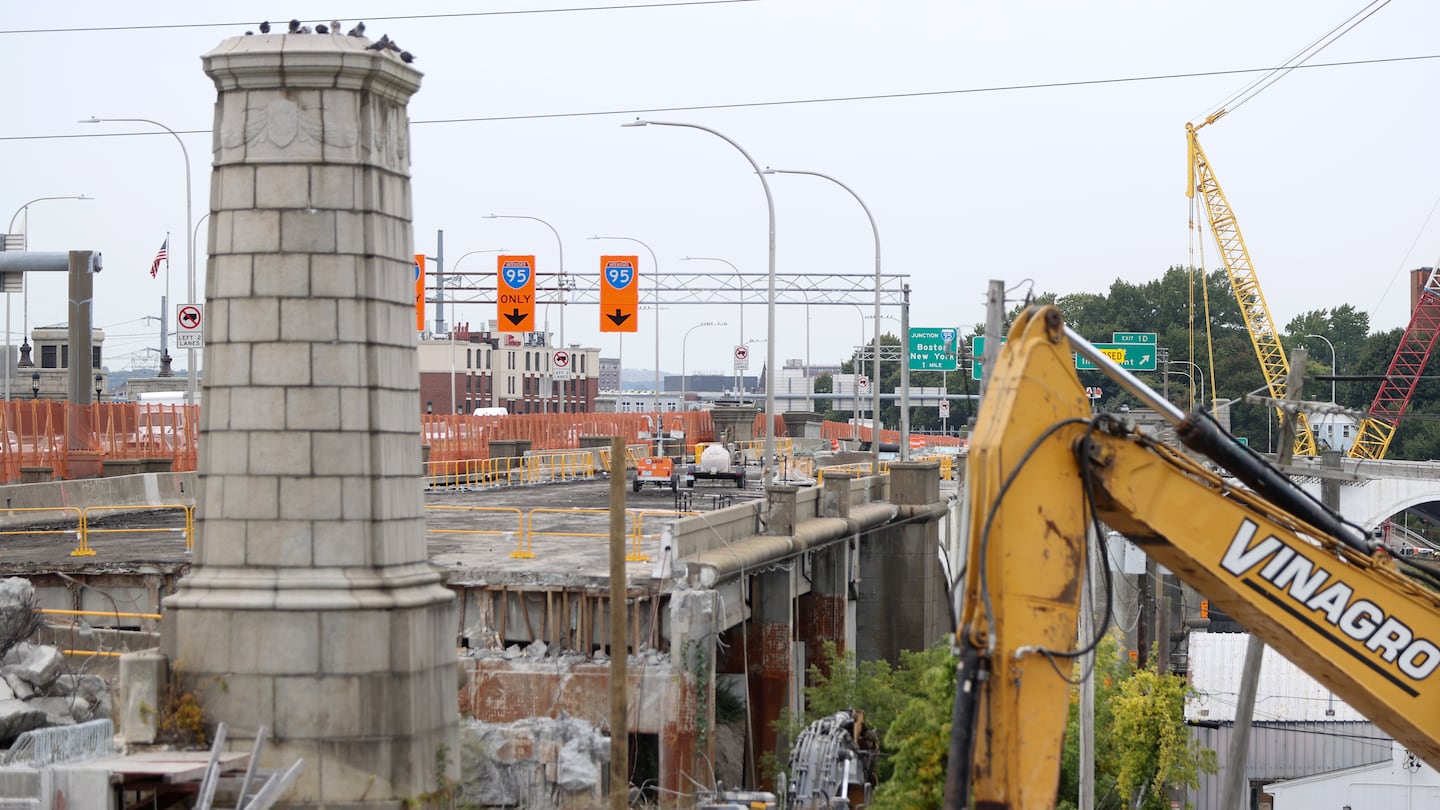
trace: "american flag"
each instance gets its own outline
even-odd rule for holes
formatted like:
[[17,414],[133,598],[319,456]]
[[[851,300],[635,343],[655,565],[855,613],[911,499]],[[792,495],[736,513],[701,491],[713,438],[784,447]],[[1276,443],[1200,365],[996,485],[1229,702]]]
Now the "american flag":
[[157,276],[158,270],[162,262],[166,263],[168,268],[168,236],[158,251],[152,263],[150,274],[153,278]]

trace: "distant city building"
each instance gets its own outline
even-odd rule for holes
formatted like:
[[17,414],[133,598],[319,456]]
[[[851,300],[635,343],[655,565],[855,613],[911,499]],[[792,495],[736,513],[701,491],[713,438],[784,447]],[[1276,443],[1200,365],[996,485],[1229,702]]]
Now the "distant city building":
[[568,347],[570,380],[557,380],[552,377],[551,358],[559,348],[545,332],[517,333],[495,331],[493,321],[487,331],[470,331],[467,325],[460,325],[448,336],[423,336],[419,342],[420,408],[431,413],[471,413],[480,408],[503,407],[513,414],[566,412],[581,413],[594,411],[594,401],[599,392],[599,349],[573,345]]
[[658,396],[652,391],[628,390],[627,391],[615,392],[607,397],[607,405],[613,412],[630,413],[677,412],[681,410],[681,402],[679,394],[663,393]]
[[620,358],[604,357],[599,357],[599,391],[619,391],[622,387]]
[[[11,354],[6,357],[7,371],[10,375],[10,398],[15,399],[43,398],[64,400],[68,398],[69,372],[69,342],[68,325],[32,329],[33,347],[28,342],[17,348],[20,356]],[[92,328],[91,372],[86,375],[87,383],[97,375],[102,378],[96,387],[104,392],[107,376],[102,364],[102,346],[106,336],[103,330]]]
[[1326,449],[1337,450],[1347,454],[1354,443],[1358,430],[1358,423],[1355,418],[1346,414],[1313,414],[1308,419],[1317,444]]

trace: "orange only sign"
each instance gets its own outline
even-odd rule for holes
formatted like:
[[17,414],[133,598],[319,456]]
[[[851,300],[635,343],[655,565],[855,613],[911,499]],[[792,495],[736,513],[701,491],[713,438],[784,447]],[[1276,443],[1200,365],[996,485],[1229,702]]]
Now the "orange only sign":
[[497,257],[497,306],[499,331],[504,332],[534,332],[535,288],[534,255],[502,255]]
[[637,332],[638,288],[638,256],[601,256],[600,313],[600,332]]
[[423,332],[425,328],[425,263],[426,257],[422,254],[414,254],[414,294],[416,317],[416,325],[417,331]]

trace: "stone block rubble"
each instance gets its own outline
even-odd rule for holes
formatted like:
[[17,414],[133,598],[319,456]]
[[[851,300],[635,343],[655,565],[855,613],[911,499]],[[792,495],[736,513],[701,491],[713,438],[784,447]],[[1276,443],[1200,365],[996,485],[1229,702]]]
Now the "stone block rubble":
[[[71,672],[67,659],[57,647],[35,644],[12,638],[0,638],[0,648],[10,646],[0,661],[0,747],[10,747],[21,733],[38,728],[69,725],[109,716],[111,707],[110,687],[103,678],[95,675]],[[35,613],[34,592],[29,580],[10,578],[0,581],[0,628],[23,628],[34,624],[26,619]]]

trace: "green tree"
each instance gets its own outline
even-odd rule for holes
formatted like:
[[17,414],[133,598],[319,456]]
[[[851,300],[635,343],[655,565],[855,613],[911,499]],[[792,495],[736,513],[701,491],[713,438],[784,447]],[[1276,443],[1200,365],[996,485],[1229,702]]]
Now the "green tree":
[[1158,673],[1153,667],[1138,671],[1123,683],[1113,708],[1114,722],[1109,733],[1116,741],[1118,792],[1131,806],[1151,810],[1164,810],[1169,807],[1169,788],[1198,787],[1198,774],[1217,772],[1215,752],[1202,747],[1188,734],[1183,715],[1183,701],[1188,688],[1182,676]]
[[[1183,702],[1188,687],[1183,676],[1158,673],[1153,667],[1139,671],[1120,651],[1117,633],[1102,638],[1097,648],[1092,676],[1095,684],[1095,708],[1094,727],[1096,808],[1108,810],[1137,806],[1146,810],[1167,809],[1169,787],[1198,786],[1199,773],[1216,773],[1216,755],[1190,738],[1183,716]],[[1079,791],[1079,691],[1072,688],[1057,805],[1064,810],[1074,810]]]
[[[814,393],[832,393],[834,382],[832,375],[826,371],[815,376],[814,387]],[[827,398],[816,398],[814,406],[816,411],[824,415],[824,419],[831,421],[836,421],[833,415],[832,406],[832,400]]]
[[881,772],[885,776],[878,786],[871,806],[877,810],[937,810],[942,806],[946,770],[948,762],[951,709],[954,702],[956,675],[955,661],[947,641],[920,652],[902,652],[900,666],[895,675],[894,691],[903,697],[903,706],[881,738],[882,750],[886,755]]

